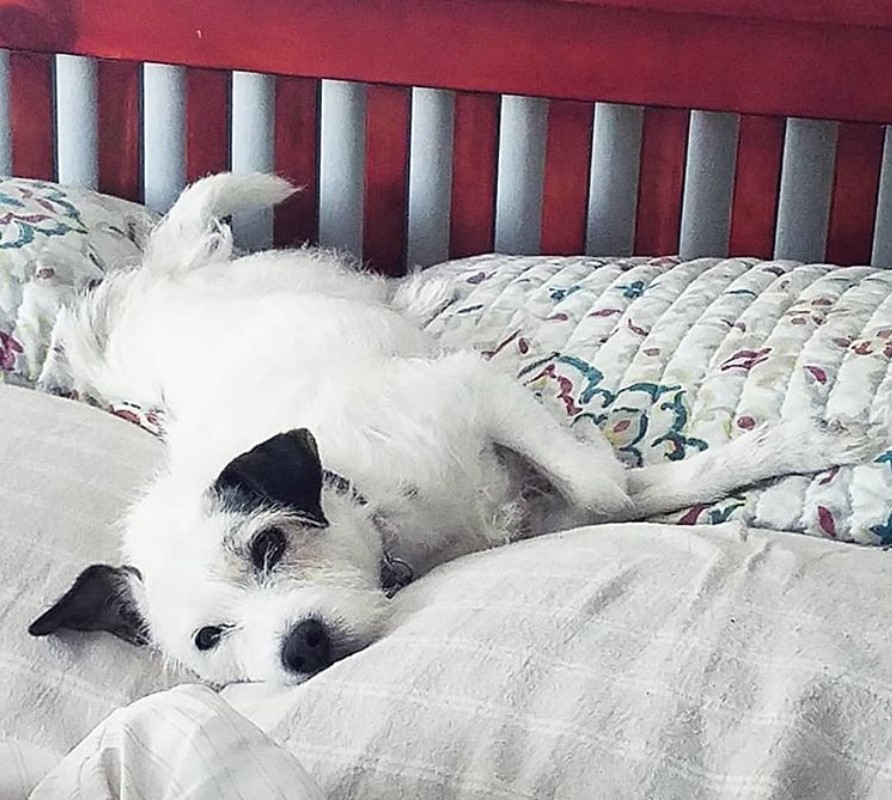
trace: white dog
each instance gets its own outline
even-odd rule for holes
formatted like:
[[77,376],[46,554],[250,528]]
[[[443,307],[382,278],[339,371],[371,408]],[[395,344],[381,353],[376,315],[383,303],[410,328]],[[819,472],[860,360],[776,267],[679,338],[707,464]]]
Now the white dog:
[[153,233],[141,268],[109,277],[69,313],[60,336],[74,377],[83,387],[105,398],[126,398],[166,409],[168,463],[127,516],[123,540],[125,566],[92,565],[66,594],[29,628],[37,636],[63,629],[106,630],[136,643],[152,643],[213,683],[251,680],[300,681],[373,641],[381,632],[389,596],[406,582],[448,559],[508,541],[582,523],[637,518],[719,498],[738,487],[789,473],[806,473],[865,459],[872,451],[871,432],[858,426],[801,419],[770,424],[684,461],[626,472],[595,427],[582,436],[563,427],[525,389],[471,352],[446,353],[419,325],[449,299],[443,285],[412,279],[395,284],[350,270],[333,256],[310,251],[264,253],[233,260],[229,231],[218,219],[238,209],[274,204],[292,192],[288,184],[271,176],[208,177],[186,191]]

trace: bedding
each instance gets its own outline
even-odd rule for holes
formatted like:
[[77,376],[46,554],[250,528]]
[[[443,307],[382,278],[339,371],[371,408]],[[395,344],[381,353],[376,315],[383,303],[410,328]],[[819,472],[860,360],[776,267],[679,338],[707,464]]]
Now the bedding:
[[323,800],[321,792],[298,762],[206,686],[184,686],[143,699],[114,713],[84,740],[30,795],[30,800],[59,800],[65,798],[92,800],[112,800],[138,798],[166,800]]
[[[449,345],[477,348],[504,365],[570,424],[594,419],[630,466],[679,459],[777,416],[817,414],[886,423],[892,403],[892,270],[748,259],[559,258],[488,255],[438,265],[426,274],[453,280],[459,297],[430,326]],[[685,509],[661,519],[686,524],[738,520],[755,527],[787,530],[869,545],[892,545],[892,451],[879,453],[874,463],[832,470],[813,477],[791,476],[740,492],[717,503]]]
[[[21,797],[49,771],[34,797],[95,797],[98,785],[115,796],[150,795],[160,779],[187,798],[211,796],[218,779],[233,790],[265,773],[303,787],[296,776],[308,773],[307,796],[465,798],[494,797],[738,798],[884,798],[892,795],[892,691],[892,654],[883,599],[889,590],[889,553],[811,538],[751,530],[736,522],[686,528],[645,523],[587,528],[500,548],[445,565],[396,595],[393,619],[383,639],[297,688],[239,684],[223,690],[224,706],[208,688],[190,687],[158,695],[101,721],[128,702],[192,679],[150,653],[101,634],[33,640],[25,626],[87,562],[115,557],[112,522],[161,458],[161,444],[143,431],[86,405],[0,385],[0,443],[3,555],[0,568],[0,796]],[[96,732],[69,754],[95,724]],[[185,775],[182,787],[168,778]]]
[[460,559],[435,570],[396,596],[394,620],[384,639],[300,686],[285,690],[255,685],[230,686],[222,694],[302,763],[328,797],[413,797],[433,799],[549,798],[815,800],[892,797],[892,654],[885,605],[892,555],[870,548],[844,547],[826,540],[746,529],[738,523],[690,527],[638,523],[600,526],[547,536]]
[[106,270],[137,261],[148,233],[157,217],[142,206],[85,189],[41,181],[13,178],[0,178],[0,381],[31,384],[39,380],[50,347],[52,331],[59,305],[91,281],[101,279]]
[[162,447],[158,441],[131,424],[81,404],[0,383],[0,606],[0,738],[11,748],[13,740],[39,754],[64,754],[113,710],[145,694],[168,687],[186,677],[147,650],[135,648],[110,636],[67,634],[40,640],[27,635],[27,625],[92,561],[118,561],[118,543],[113,526],[128,502],[159,463]]
[[823,800],[840,797],[881,800],[892,796],[892,652],[883,597],[889,588],[889,554],[812,538],[747,529],[738,523],[689,527],[638,523],[594,527],[556,534],[459,559],[432,572],[395,596],[393,619],[384,638],[298,687],[233,684],[218,697],[205,687],[181,687],[141,701],[111,717],[54,768],[32,797],[161,797],[159,782],[178,798],[281,796],[238,791],[259,781],[293,781],[292,797],[421,797],[432,800],[557,797],[674,800]]

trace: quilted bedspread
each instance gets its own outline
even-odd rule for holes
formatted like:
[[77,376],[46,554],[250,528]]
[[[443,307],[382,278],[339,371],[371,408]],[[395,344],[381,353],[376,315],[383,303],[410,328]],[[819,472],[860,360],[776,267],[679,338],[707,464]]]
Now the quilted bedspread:
[[[803,414],[840,415],[862,420],[885,421],[892,398],[892,270],[747,259],[623,259],[523,257],[487,255],[434,266],[430,274],[451,276],[460,297],[430,325],[449,345],[478,347],[491,358],[506,363],[540,398],[573,423],[586,419],[596,422],[631,467],[675,459],[722,442],[766,420]],[[865,544],[892,545],[892,453],[879,454],[874,463],[836,469],[813,476],[788,476],[738,493],[715,504],[685,509],[662,519],[689,524],[740,520],[751,526],[790,530]]]

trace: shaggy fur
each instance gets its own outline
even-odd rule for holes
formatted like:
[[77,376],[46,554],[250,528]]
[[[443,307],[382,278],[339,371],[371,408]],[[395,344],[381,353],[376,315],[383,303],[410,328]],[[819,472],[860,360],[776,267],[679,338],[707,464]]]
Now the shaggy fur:
[[504,542],[584,523],[640,518],[724,496],[738,487],[789,473],[807,473],[862,460],[874,450],[874,433],[850,422],[802,419],[772,423],[684,461],[626,472],[596,427],[569,432],[517,383],[471,352],[445,352],[420,326],[450,299],[446,285],[414,278],[394,283],[356,271],[332,254],[310,250],[234,257],[229,229],[218,221],[233,210],[275,204],[291,192],[287,183],[269,176],[217,175],[189,187],[154,233],[140,268],[110,276],[69,311],[59,331],[73,379],[82,389],[107,399],[125,398],[166,410],[167,464],[127,515],[123,537],[124,567],[95,566],[30,628],[38,636],[63,628],[108,630],[137,643],[149,641],[212,683],[251,680],[299,682],[378,637],[393,590],[446,560]]

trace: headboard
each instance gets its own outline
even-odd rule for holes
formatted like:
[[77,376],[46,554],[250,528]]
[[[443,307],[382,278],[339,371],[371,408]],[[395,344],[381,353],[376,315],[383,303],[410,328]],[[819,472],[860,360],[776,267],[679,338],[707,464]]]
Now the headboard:
[[[498,249],[574,253],[778,256],[848,263],[892,264],[892,186],[885,123],[892,122],[892,7],[877,0],[467,0],[39,0],[0,1],[0,173],[94,184],[102,191],[163,206],[184,182],[224,168],[270,167],[307,188],[275,216],[275,240],[283,245],[307,240],[351,247],[377,268],[397,275],[413,264]],[[149,170],[165,154],[172,159],[162,191]],[[166,81],[182,101],[180,110],[157,105]],[[87,166],[72,171],[72,148],[85,150]],[[259,157],[240,156],[245,142],[262,151]]]

